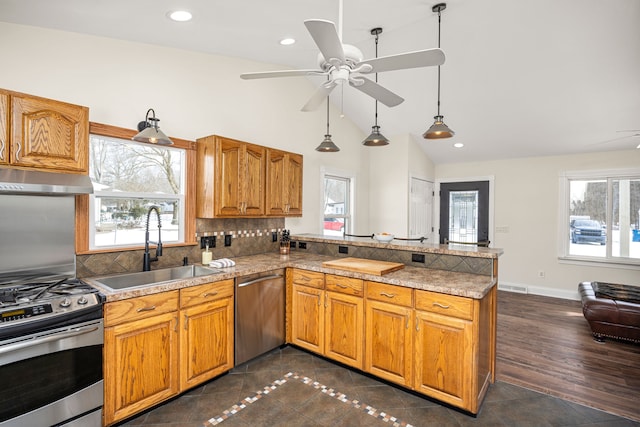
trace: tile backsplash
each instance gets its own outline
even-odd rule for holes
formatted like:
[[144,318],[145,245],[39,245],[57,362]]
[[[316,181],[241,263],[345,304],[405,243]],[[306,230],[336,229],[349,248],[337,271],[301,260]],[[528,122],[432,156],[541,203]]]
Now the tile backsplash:
[[[210,248],[213,259],[252,255],[279,250],[279,243],[272,241],[272,232],[280,233],[285,226],[285,218],[279,218],[198,219],[196,221],[196,233],[199,242],[201,236],[216,236],[216,247]],[[141,271],[144,250],[132,250],[128,251],[107,252],[76,256],[76,275],[78,278]],[[199,245],[168,247],[163,247],[163,254],[157,262],[152,263],[152,269],[173,267],[182,265],[185,256],[190,264],[200,264],[202,250]],[[225,247],[225,235],[231,235],[231,246]],[[156,253],[153,245],[150,250],[152,257]]]

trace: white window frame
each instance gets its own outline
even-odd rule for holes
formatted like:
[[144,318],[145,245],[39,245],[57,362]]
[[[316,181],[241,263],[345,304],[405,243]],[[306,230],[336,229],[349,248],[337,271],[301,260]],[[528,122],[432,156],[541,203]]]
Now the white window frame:
[[325,217],[324,212],[325,182],[325,178],[330,177],[336,177],[350,180],[349,181],[349,211],[348,215],[342,215],[338,216],[348,219],[344,233],[351,234],[355,228],[356,208],[355,202],[356,198],[355,190],[356,186],[356,176],[354,172],[350,171],[340,170],[331,168],[321,167],[320,172],[320,205],[319,203],[321,214],[319,220],[319,234],[324,236],[324,221]]
[[[161,147],[170,149],[183,151],[181,158],[180,170],[181,174],[180,179],[180,194],[166,194],[139,192],[105,191],[95,190],[89,197],[89,250],[93,251],[100,250],[135,248],[144,247],[145,241],[128,244],[112,245],[102,245],[98,246],[95,244],[96,220],[97,214],[95,210],[96,202],[96,198],[136,199],[143,200],[178,200],[179,208],[179,217],[178,240],[165,240],[163,237],[163,243],[178,244],[185,244],[186,210],[186,181],[187,177],[186,170],[186,149],[175,147]],[[116,140],[137,145],[147,145],[122,138],[90,134],[90,145],[92,137]],[[157,232],[152,235],[152,240],[156,240]]]
[[640,168],[625,168],[621,169],[587,170],[581,171],[562,171],[559,175],[559,200],[558,237],[558,256],[559,262],[571,264],[593,265],[612,264],[617,268],[640,269],[640,259],[612,256],[612,227],[607,227],[607,234],[606,255],[602,257],[578,255],[569,255],[570,245],[569,241],[570,229],[570,180],[602,180],[607,181],[608,188],[607,193],[606,224],[612,224],[613,204],[610,181],[617,179],[640,179]]

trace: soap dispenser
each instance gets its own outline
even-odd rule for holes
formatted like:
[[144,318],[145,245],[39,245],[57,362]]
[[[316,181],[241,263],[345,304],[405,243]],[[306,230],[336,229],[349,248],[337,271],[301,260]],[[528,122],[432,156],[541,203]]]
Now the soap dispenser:
[[209,265],[209,264],[212,260],[212,252],[209,251],[209,244],[208,239],[205,244],[205,251],[202,252],[202,264],[205,265]]

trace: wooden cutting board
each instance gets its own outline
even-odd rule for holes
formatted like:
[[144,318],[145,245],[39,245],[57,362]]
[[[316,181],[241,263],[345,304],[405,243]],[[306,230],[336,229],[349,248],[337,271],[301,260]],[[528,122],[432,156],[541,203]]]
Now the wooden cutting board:
[[404,264],[400,263],[348,257],[329,261],[322,262],[324,267],[332,268],[356,272],[378,275],[382,275],[404,268]]

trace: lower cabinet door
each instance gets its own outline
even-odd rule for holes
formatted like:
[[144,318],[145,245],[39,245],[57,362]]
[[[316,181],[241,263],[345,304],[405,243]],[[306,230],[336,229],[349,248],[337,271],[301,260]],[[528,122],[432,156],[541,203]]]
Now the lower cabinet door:
[[412,385],[411,369],[413,346],[412,338],[413,324],[413,309],[408,307],[400,306],[372,300],[367,300],[366,305],[365,350],[365,371],[384,379],[409,387]]
[[328,357],[345,364],[363,370],[364,314],[364,307],[363,298],[339,293],[326,291],[325,296],[325,349],[324,354]]
[[478,410],[473,407],[475,385],[472,341],[473,325],[471,321],[422,311],[416,311],[416,324],[414,384],[415,390],[442,401],[473,412]]
[[110,327],[105,329],[105,377],[104,416],[106,426],[165,400],[178,393],[178,357],[177,312],[159,315]]
[[324,315],[323,290],[294,284],[292,291],[292,314],[291,337],[292,343],[319,354],[323,354],[324,348]]
[[232,298],[226,298],[209,303],[202,304],[181,310],[180,352],[181,356],[180,371],[180,391],[185,390],[232,369],[234,364],[233,360],[234,338],[233,330],[234,324],[234,310]]

